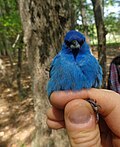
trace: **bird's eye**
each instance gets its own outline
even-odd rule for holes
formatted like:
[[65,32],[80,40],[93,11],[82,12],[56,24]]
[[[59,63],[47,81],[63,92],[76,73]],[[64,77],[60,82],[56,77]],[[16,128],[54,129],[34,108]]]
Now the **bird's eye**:
[[82,46],[84,42],[84,40],[80,40],[82,41],[79,41],[80,46]]
[[74,45],[75,45],[77,41],[75,40],[74,40],[70,43]]
[[71,45],[69,41],[65,40],[65,43],[69,48],[70,46]]

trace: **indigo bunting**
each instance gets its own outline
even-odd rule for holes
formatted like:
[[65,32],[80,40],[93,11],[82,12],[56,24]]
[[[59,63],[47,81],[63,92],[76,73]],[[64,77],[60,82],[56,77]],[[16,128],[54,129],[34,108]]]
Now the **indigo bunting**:
[[[51,64],[50,71],[50,79],[48,82],[47,89],[48,97],[50,97],[51,93],[55,91],[65,90],[69,90],[76,91],[87,88],[98,87],[100,87],[102,83],[102,71],[101,67],[96,59],[92,54],[89,46],[86,42],[85,36],[81,33],[77,31],[73,30],[72,30],[65,34],[64,42],[60,51],[54,58]],[[96,104],[89,99],[88,100],[94,107],[95,110],[98,107],[95,105]]]

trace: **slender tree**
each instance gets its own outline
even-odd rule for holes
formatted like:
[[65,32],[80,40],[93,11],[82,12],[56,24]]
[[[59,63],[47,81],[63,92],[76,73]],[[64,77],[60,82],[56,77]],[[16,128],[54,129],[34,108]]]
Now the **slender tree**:
[[79,0],[80,6],[80,8],[82,20],[83,30],[86,37],[88,40],[88,28],[87,21],[86,8],[86,0],[81,0],[80,2]]
[[102,65],[103,73],[103,85],[104,89],[106,86],[106,32],[104,23],[104,19],[102,5],[103,1],[101,0],[92,0],[93,8],[95,19],[96,26],[97,30],[98,46],[98,57],[101,67]]
[[[33,147],[42,147],[51,146],[60,147],[65,146],[65,140],[61,139],[57,140],[57,136],[51,135],[51,131],[47,128],[46,123],[46,118],[45,116],[46,110],[48,106],[48,101],[46,97],[46,91],[45,91],[47,76],[46,71],[46,67],[49,63],[51,61],[51,57],[56,54],[60,48],[63,40],[63,37],[67,30],[70,29],[71,23],[71,4],[69,0],[64,1],[60,0],[55,0],[57,1],[51,0],[52,1],[38,0],[19,0],[20,12],[22,22],[24,31],[24,42],[28,51],[29,54],[30,72],[31,70],[33,89],[34,106],[35,112],[35,117],[36,133],[35,138],[33,143]],[[49,138],[53,138],[49,136],[54,136],[54,140]]]

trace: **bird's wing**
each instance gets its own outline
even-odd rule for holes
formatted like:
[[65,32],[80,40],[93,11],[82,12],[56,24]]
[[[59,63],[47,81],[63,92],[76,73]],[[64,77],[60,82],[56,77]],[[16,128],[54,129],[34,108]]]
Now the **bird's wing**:
[[64,90],[78,90],[82,88],[81,82],[79,82],[81,78],[81,74],[82,75],[79,68],[72,59],[73,57],[65,55],[57,55],[59,56],[55,57],[51,65],[50,76],[50,80],[49,80],[47,88],[48,94],[49,96],[53,91]]
[[86,78],[87,82],[85,83],[89,84],[84,87],[86,88],[86,86],[89,87],[100,87],[102,83],[102,71],[101,67],[96,59],[93,55],[89,54],[84,56],[83,56],[78,63],[79,68],[80,67],[83,74]]
[[50,66],[49,77],[50,79],[52,75],[52,74],[54,71],[54,65],[56,65],[56,64],[60,59],[60,54],[57,54],[54,58]]

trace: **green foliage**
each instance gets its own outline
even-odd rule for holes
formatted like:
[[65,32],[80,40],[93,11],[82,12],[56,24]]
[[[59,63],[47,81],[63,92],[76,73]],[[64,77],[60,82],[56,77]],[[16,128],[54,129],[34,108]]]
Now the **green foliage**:
[[[18,5],[16,0],[1,0],[0,3],[0,38],[1,42],[0,46],[2,43],[2,51],[3,49],[3,48],[9,50],[14,42],[17,36],[17,34],[21,33],[22,31],[21,23],[19,14]],[[9,41],[9,45],[8,43]]]
[[116,33],[120,31],[118,28],[118,25],[117,25],[119,22],[117,18],[116,19],[116,14],[113,12],[109,14],[105,19],[105,21],[104,21],[107,28],[107,31],[113,33],[111,32],[116,32]]
[[94,18],[93,7],[91,1],[84,0],[80,1],[76,0],[76,5],[77,3],[76,7],[77,15],[77,21],[76,30],[77,28],[80,32],[84,33],[84,28],[82,22],[81,10],[81,6],[84,5],[85,9],[86,21],[88,31],[88,35],[91,39],[91,43],[94,44],[94,40],[96,40],[97,34],[96,35],[96,30]]
[[[113,42],[120,42],[120,28],[119,30],[120,22],[120,16],[119,18],[120,12],[116,13],[115,14],[114,8],[112,12],[110,12],[108,11],[106,16],[105,17],[104,21],[108,35],[107,33],[107,41],[108,43]],[[110,6],[114,6],[112,7],[117,6],[118,8],[119,4],[119,1],[117,0],[106,0],[105,3],[105,7],[108,8]]]
[[[107,32],[108,33],[107,42],[120,42],[120,39],[119,40],[116,38],[120,38],[120,35],[119,37],[120,31],[119,27],[120,25],[120,13],[117,13],[117,15],[114,11],[112,12],[106,11],[106,9],[110,8],[112,6],[118,6],[120,5],[119,0],[103,0],[104,4],[103,7],[104,5],[104,10],[106,15],[105,16],[104,21]],[[82,2],[84,3],[86,16],[87,20],[85,21],[87,21],[88,33],[89,36],[92,41],[91,43],[93,44],[96,43],[97,39],[97,34],[95,24],[94,16],[93,12],[93,8],[92,4],[90,0],[84,0],[80,1],[78,0],[74,0],[74,4],[76,9],[75,9],[77,17],[77,22],[76,29],[82,32],[83,34],[84,32],[84,30],[82,22],[81,14],[81,10],[80,6]],[[113,36],[112,38],[109,36]]]
[[[14,43],[17,36],[19,34],[22,32],[21,22],[20,20],[18,6],[17,0],[0,0],[0,51],[5,49],[3,48],[5,48],[9,49],[11,52],[11,47],[13,43]],[[82,24],[81,11],[81,5],[82,3],[85,7],[86,22],[88,30],[88,34],[92,41],[95,40],[96,40],[97,35],[96,32],[94,16],[93,11],[93,7],[91,1],[85,0],[80,0],[82,1],[77,0],[73,0],[72,3],[73,3],[76,17],[76,23],[75,21],[76,26],[76,30],[77,29],[83,33],[84,33],[84,28]],[[120,22],[120,13],[116,15],[116,13],[114,12],[107,12],[108,14],[106,15],[104,20],[107,32],[111,35],[112,33],[115,36],[120,34],[120,28],[119,30]],[[120,5],[119,0],[104,0],[104,10],[110,6],[118,6]]]
[[104,2],[106,5],[107,6],[113,6],[115,1],[116,0],[107,0]]
[[105,7],[113,6],[116,5],[120,5],[120,1],[118,0],[104,0],[104,3]]
[[21,32],[21,27],[20,18],[17,16],[19,16],[18,12],[13,12],[12,14],[6,15],[5,16],[0,18],[1,26],[3,29],[0,30],[0,33],[3,34],[4,32],[4,35],[8,38],[12,38],[16,37],[17,34]]

